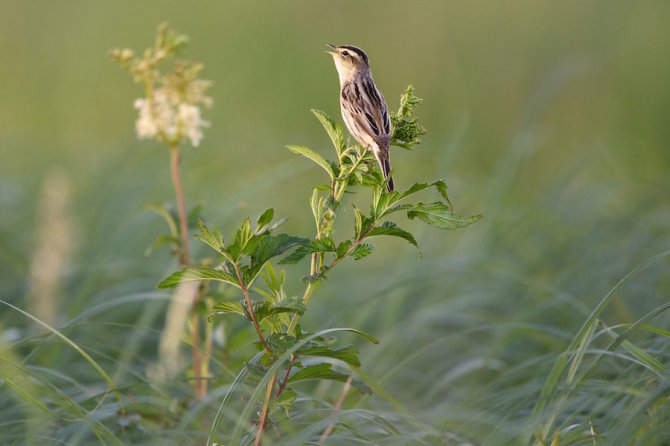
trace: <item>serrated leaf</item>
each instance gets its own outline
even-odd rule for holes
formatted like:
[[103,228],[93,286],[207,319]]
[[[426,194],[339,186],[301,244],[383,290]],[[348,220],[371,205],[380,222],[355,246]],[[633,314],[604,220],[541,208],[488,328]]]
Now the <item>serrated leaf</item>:
[[284,388],[280,396],[276,398],[274,404],[278,407],[282,408],[286,416],[288,417],[290,416],[290,412],[295,401],[297,397],[296,392],[288,388]]
[[360,362],[358,356],[358,351],[354,348],[350,346],[333,350],[326,346],[310,346],[310,347],[298,350],[296,353],[297,357],[303,356],[318,357],[327,357],[337,359],[347,363],[355,367],[360,367]]
[[235,238],[233,244],[228,247],[225,252],[229,255],[231,259],[235,262],[239,260],[245,249],[254,236],[254,232],[253,232],[249,218],[245,219],[236,232]]
[[417,218],[433,226],[443,229],[456,229],[465,227],[481,219],[481,215],[466,217],[458,217],[453,215],[449,206],[440,202],[426,204],[419,203],[411,207],[407,214],[408,218],[412,219]]
[[167,288],[173,288],[184,282],[207,280],[217,281],[227,283],[238,288],[240,287],[236,277],[224,271],[206,267],[190,267],[176,272],[172,274],[156,286],[160,289]]
[[316,109],[311,109],[312,113],[317,117],[328,134],[339,157],[345,149],[345,145],[341,127],[324,112],[320,110]]
[[[322,364],[311,365],[301,369],[297,372],[290,376],[287,382],[292,383],[308,380],[333,380],[343,382],[345,382],[349,379],[349,375],[333,371],[331,363],[320,363]],[[372,394],[372,391],[369,386],[358,380],[353,380],[351,385],[363,393]]]
[[447,200],[446,191],[446,185],[443,180],[439,180],[432,183],[415,183],[411,186],[405,191],[400,193],[399,194],[398,200],[400,200],[425,189],[435,186],[443,197]]
[[413,245],[418,249],[418,244],[412,234],[398,227],[392,222],[385,222],[380,226],[374,228],[368,233],[367,237],[379,236],[384,235],[392,236],[401,238],[407,241]]
[[373,249],[373,245],[369,244],[360,244],[353,249],[355,250],[352,250],[351,254],[354,258],[354,260],[359,260],[371,254]]
[[304,244],[279,262],[281,264],[286,264],[295,263],[299,261],[303,258],[314,253],[327,252],[335,252],[336,248],[333,239],[329,237],[326,237],[322,239],[312,240]]
[[352,240],[347,240],[345,241],[340,243],[337,247],[336,254],[336,258],[340,258],[344,257],[347,253],[352,244]]
[[321,167],[327,172],[331,179],[331,180],[335,180],[335,173],[330,163],[324,159],[321,155],[308,148],[303,146],[291,145],[285,146],[292,152],[296,154],[301,155],[311,160]]
[[265,284],[272,292],[277,293],[281,291],[283,284],[283,270],[280,278],[278,278],[275,270],[269,262],[267,265],[265,269],[265,273],[262,277]]
[[274,257],[278,256],[290,249],[297,246],[303,246],[310,243],[309,239],[293,236],[286,234],[282,234],[274,235],[266,234],[261,236],[257,236],[258,241],[254,243],[252,251],[245,250],[245,254],[251,255],[251,268],[262,267],[266,262]]
[[271,335],[267,338],[267,342],[270,346],[273,352],[277,353],[281,353],[287,350],[297,343],[298,339],[294,336],[290,336],[284,333],[276,333]]
[[254,312],[257,320],[261,322],[274,315],[285,313],[299,314],[301,317],[304,313],[305,307],[300,298],[295,297],[293,298],[288,298],[274,304],[266,302],[260,303],[258,305],[254,305]]
[[195,234],[195,238],[205,243],[218,252],[223,254],[224,242],[221,233],[217,227],[213,227],[211,231],[209,229],[200,219],[197,223],[200,232],[199,234]]
[[404,199],[416,193],[432,187],[436,189],[445,200],[445,201],[451,211],[452,207],[446,192],[446,184],[442,179],[431,183],[415,183],[403,192],[395,192],[384,194],[380,191],[375,210],[378,219],[398,211],[409,209],[414,206],[407,204],[398,204]]
[[269,208],[266,210],[258,217],[257,222],[257,228],[261,228],[269,224],[272,220],[274,216],[274,210],[273,208]]
[[208,316],[208,321],[211,321],[212,318],[217,315],[222,315],[232,313],[247,317],[246,312],[241,302],[235,301],[226,301],[215,304],[213,307],[214,312],[210,313]]

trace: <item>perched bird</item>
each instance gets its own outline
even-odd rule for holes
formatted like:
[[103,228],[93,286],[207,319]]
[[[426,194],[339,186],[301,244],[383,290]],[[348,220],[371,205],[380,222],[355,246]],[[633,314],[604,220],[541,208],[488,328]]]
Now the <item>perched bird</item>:
[[393,179],[388,177],[391,169],[389,151],[391,132],[391,124],[388,109],[383,96],[376,86],[371,74],[368,57],[361,49],[350,45],[336,45],[327,44],[334,51],[328,51],[333,57],[340,81],[340,98],[341,112],[345,123],[349,131],[360,144],[373,152],[380,166],[385,179],[388,178],[387,188],[390,193],[394,188]]

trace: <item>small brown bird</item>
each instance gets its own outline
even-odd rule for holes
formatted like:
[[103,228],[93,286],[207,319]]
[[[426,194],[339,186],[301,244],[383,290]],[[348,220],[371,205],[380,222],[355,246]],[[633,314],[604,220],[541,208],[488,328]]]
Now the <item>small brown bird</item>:
[[371,74],[368,57],[361,49],[350,45],[341,45],[337,46],[328,44],[334,51],[328,51],[333,57],[340,81],[340,102],[343,119],[349,131],[362,146],[372,151],[381,167],[384,178],[388,178],[387,188],[390,193],[394,190],[393,178],[388,176],[391,170],[389,149],[391,133],[391,124],[388,109],[383,96],[376,86]]

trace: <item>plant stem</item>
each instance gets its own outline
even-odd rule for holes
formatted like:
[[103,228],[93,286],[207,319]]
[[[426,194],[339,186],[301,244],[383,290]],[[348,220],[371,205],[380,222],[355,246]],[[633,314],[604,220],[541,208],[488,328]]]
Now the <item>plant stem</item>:
[[278,390],[275,398],[279,398],[279,397],[282,393],[287,383],[289,376],[290,371],[294,364],[295,360],[295,356],[291,354],[291,359],[284,376],[283,380],[279,383]]
[[357,238],[347,250],[343,256],[338,259],[335,259],[331,264],[329,268],[332,268],[349,255],[367,236],[375,227],[374,221],[367,230]]
[[179,147],[175,145],[170,147],[171,157],[171,173],[177,201],[181,240],[181,246],[179,252],[180,262],[182,267],[188,266],[190,261],[188,235],[187,220],[183,190],[180,177],[179,166],[180,160]]
[[341,409],[341,407],[351,385],[353,378],[351,374],[347,380],[337,401],[334,407],[331,421],[327,427],[322,434],[319,441],[319,446],[324,445],[327,438],[333,430],[337,415]]
[[239,267],[237,263],[232,263],[235,272],[246,302],[251,321],[258,335],[259,339],[271,359],[273,357],[273,353],[263,334],[259,324],[255,316],[252,303],[250,297],[248,290],[245,284],[240,271]]
[[273,392],[272,393],[276,379],[276,375],[272,375],[269,382],[261,414],[254,445],[259,446],[261,445],[261,440],[267,419],[269,407],[270,400]]
[[[181,240],[181,245],[179,251],[179,257],[182,268],[189,266],[190,262],[188,235],[188,229],[185,202],[179,169],[180,158],[179,145],[170,145],[170,156],[171,174],[176,196],[178,211]],[[191,321],[192,333],[192,351],[194,380],[194,392],[197,399],[203,399],[205,392],[205,388],[202,381],[201,368],[199,325],[199,319],[195,307],[199,300],[200,293],[197,291],[193,297]]]

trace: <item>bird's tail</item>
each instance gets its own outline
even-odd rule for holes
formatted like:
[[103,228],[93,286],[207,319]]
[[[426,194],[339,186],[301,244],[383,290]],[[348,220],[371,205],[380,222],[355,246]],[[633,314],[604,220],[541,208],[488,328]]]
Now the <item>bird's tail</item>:
[[394,183],[393,178],[389,176],[391,169],[390,161],[388,156],[384,157],[386,158],[380,159],[380,166],[381,166],[384,177],[386,180],[388,177],[387,188],[389,192],[393,192],[394,190]]

